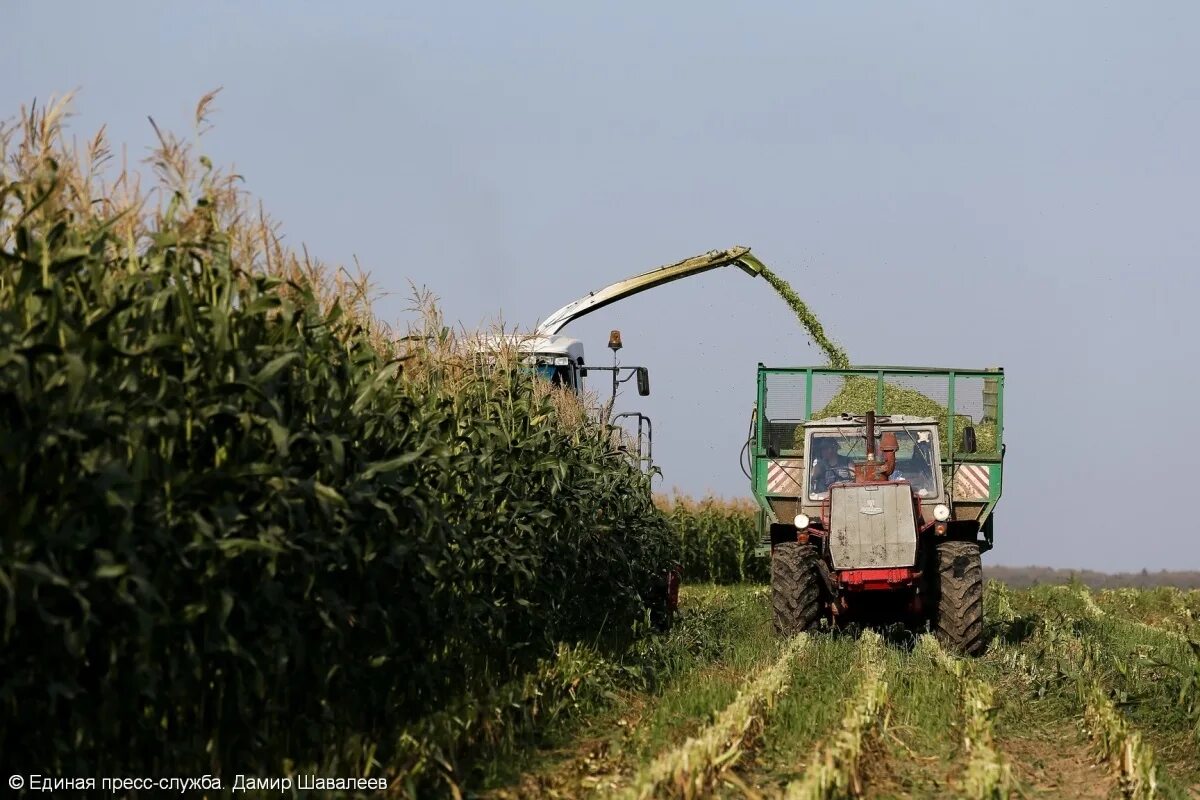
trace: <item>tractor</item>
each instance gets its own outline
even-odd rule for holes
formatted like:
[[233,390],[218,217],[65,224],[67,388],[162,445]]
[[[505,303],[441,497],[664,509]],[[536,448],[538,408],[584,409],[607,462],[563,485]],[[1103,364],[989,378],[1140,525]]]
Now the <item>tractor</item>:
[[758,399],[746,448],[764,545],[770,547],[772,604],[775,629],[784,636],[825,626],[902,624],[913,630],[930,630],[947,648],[968,656],[983,650],[983,580],[981,554],[992,547],[995,505],[1001,494],[1004,446],[1002,441],[1003,369],[963,370],[900,367],[824,368],[770,368],[758,365]]

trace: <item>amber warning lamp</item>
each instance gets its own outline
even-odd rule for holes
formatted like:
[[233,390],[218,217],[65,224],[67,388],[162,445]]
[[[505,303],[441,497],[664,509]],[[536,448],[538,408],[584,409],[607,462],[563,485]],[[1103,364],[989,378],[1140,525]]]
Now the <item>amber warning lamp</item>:
[[615,353],[622,348],[621,334],[619,330],[611,330],[608,343],[608,347]]

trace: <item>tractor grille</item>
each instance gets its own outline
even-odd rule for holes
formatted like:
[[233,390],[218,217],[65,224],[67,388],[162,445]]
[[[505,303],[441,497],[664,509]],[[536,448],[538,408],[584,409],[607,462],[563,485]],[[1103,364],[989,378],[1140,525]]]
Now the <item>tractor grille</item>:
[[830,552],[834,567],[840,569],[914,566],[916,557],[916,533],[911,491],[906,485],[882,485],[835,487],[831,493],[830,528]]

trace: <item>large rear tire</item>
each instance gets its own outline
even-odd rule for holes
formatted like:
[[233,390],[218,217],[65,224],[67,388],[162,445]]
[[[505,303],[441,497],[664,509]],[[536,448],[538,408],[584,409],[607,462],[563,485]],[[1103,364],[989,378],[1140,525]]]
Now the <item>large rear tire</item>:
[[791,636],[815,628],[820,619],[820,578],[816,567],[817,553],[815,546],[792,541],[775,544],[772,551],[771,568],[772,604],[775,629],[780,635]]
[[936,548],[936,581],[935,592],[937,599],[933,621],[933,632],[942,645],[961,654],[971,656],[978,655],[983,649],[983,577],[979,545],[973,542],[948,541],[939,543]]

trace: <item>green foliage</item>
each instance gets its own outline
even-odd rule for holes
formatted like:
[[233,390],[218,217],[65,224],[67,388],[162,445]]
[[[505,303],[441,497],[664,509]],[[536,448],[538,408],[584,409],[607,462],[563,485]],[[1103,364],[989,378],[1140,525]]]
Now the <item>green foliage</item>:
[[[1006,628],[1018,624],[1026,630],[1007,647],[1010,663],[1026,674],[1038,698],[1064,693],[1083,708],[1086,731],[1115,766],[1128,796],[1150,796],[1155,784],[1170,786],[1177,778],[1194,782],[1197,776],[1196,765],[1200,763],[1200,704],[1195,689],[1200,671],[1200,646],[1173,632],[1123,615],[1119,607],[1105,612],[1079,584],[1071,587],[1043,586],[1009,595],[1015,609],[1026,616],[1007,622]],[[1183,796],[1182,792],[1163,790],[1165,796]],[[1165,593],[1147,593],[1148,600]]]
[[306,765],[334,759],[359,771],[397,756],[397,732],[471,689],[501,684],[563,657],[558,643],[626,638],[641,622],[675,553],[645,476],[614,452],[599,425],[558,425],[554,398],[516,370],[474,375],[443,365],[439,353],[383,347],[369,320],[332,301],[301,271],[282,272],[246,249],[245,215],[207,171],[193,186],[165,186],[166,209],[133,225],[102,202],[82,203],[64,153],[43,141],[0,181],[0,644],[0,751],[29,770],[67,775],[273,773],[287,760]]
[[769,580],[770,565],[768,556],[756,552],[760,538],[755,508],[747,502],[728,502],[710,497],[698,502],[675,496],[671,501],[661,500],[673,533],[678,541],[684,580],[694,582],[736,583],[743,582],[764,582]]

